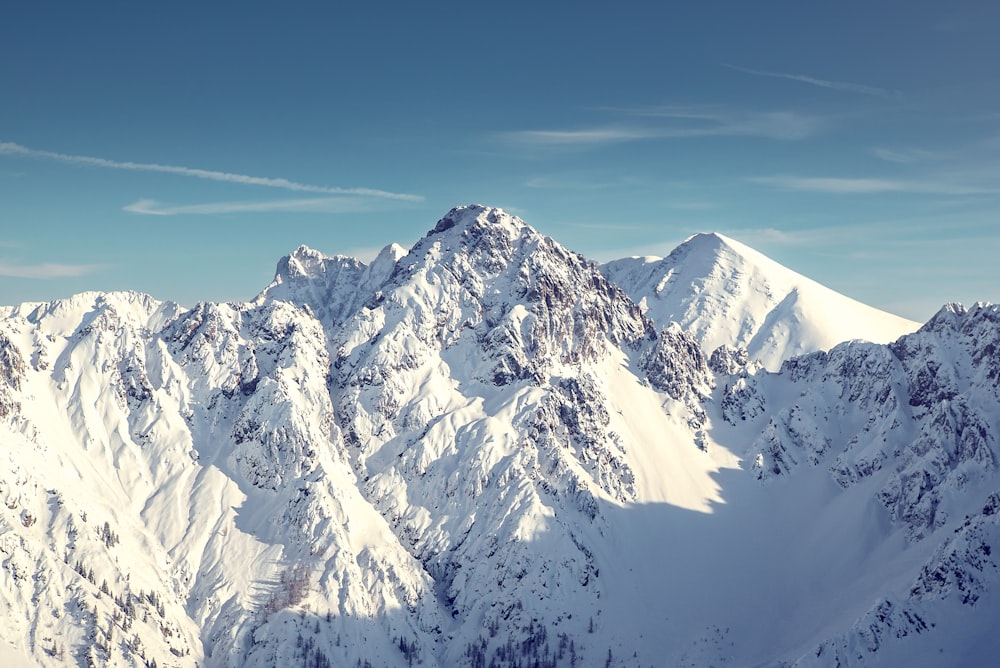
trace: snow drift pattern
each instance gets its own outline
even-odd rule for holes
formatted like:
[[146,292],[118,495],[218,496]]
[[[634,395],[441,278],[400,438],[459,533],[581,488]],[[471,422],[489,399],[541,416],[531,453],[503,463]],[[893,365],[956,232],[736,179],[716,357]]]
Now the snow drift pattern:
[[[15,665],[216,666],[438,665],[493,666],[856,664],[916,656],[934,642],[943,666],[993,650],[988,621],[999,606],[995,560],[1000,313],[995,306],[947,307],[919,331],[886,346],[852,341],[823,352],[808,317],[827,296],[797,283],[796,307],[764,313],[748,295],[790,284],[788,271],[720,236],[695,237],[670,256],[663,290],[688,305],[683,317],[632,300],[609,279],[623,278],[635,298],[638,270],[626,261],[599,268],[500,210],[470,205],[452,210],[411,250],[389,245],[370,265],[302,247],[280,261],[274,281],[251,303],[179,306],[134,293],[86,293],[66,300],[6,308],[0,321],[0,597],[8,608],[0,657]],[[909,326],[881,313],[849,306],[859,329],[847,338]],[[708,277],[696,285],[688,278],[708,267]],[[698,298],[675,297],[688,285]]]

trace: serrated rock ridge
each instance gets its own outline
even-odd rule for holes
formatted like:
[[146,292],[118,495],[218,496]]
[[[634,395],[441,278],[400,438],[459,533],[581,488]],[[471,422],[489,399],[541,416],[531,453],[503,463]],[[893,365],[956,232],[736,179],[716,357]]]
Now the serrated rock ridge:
[[[793,331],[771,372],[744,347],[761,333],[757,312],[722,302],[781,282],[744,261],[751,251],[720,235],[697,235],[646,277],[669,292],[694,275],[710,319],[670,325],[614,283],[622,271],[599,267],[499,209],[471,205],[452,209],[409,250],[390,244],[370,263],[300,247],[279,261],[273,281],[251,302],[183,307],[135,293],[88,293],[57,302],[8,308],[0,324],[0,564],[0,597],[11,612],[0,637],[30,664],[259,666],[290,665],[482,666],[847,664],[911,657],[926,639],[991,646],[985,628],[998,603],[996,496],[1000,427],[1000,311],[995,305],[947,306],[923,327],[888,345],[851,341],[796,357]],[[797,284],[777,303],[804,317],[805,289]],[[729,330],[709,324],[721,312],[747,319]],[[684,262],[710,257],[697,277]],[[946,622],[958,613],[970,621],[965,631]],[[806,583],[824,605],[798,595]],[[725,344],[705,349],[725,331]]]

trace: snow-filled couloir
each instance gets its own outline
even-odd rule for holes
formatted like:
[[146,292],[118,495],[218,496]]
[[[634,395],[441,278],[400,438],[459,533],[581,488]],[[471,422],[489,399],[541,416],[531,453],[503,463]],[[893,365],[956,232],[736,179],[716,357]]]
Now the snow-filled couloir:
[[[997,650],[990,625],[1000,607],[993,547],[1000,538],[997,474],[999,421],[1000,317],[996,306],[947,307],[921,329],[888,345],[815,339],[823,300],[843,314],[848,305],[724,237],[695,237],[673,254],[674,270],[599,267],[499,209],[471,205],[451,210],[411,249],[388,245],[371,264],[302,247],[280,260],[274,281],[251,302],[183,307],[134,293],[87,293],[65,300],[0,309],[0,598],[6,607],[0,654],[10,665],[349,666],[830,665],[971,664]],[[679,324],[650,297],[638,304],[613,282],[624,277],[634,286],[664,280],[663,296],[690,292]],[[906,325],[851,305],[849,313],[873,329]],[[777,358],[740,348],[757,340],[772,342]],[[778,312],[765,296],[780,293],[801,298]],[[792,357],[797,349],[828,349]]]

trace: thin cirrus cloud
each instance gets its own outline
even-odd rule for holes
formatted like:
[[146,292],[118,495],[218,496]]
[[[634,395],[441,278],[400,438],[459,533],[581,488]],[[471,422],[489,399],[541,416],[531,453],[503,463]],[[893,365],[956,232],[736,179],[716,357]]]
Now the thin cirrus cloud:
[[871,154],[880,159],[889,162],[899,164],[911,164],[926,161],[939,159],[943,157],[941,154],[926,150],[914,148],[902,149],[893,149],[881,147],[875,147],[869,150]]
[[92,274],[103,269],[103,265],[85,264],[78,265],[74,264],[46,263],[27,265],[0,260],[0,276],[12,278],[37,279],[49,279],[72,278],[80,277]]
[[414,202],[423,201],[423,196],[368,188],[346,188],[314,185],[301,183],[282,178],[262,177],[212,170],[180,166],[110,160],[104,158],[67,154],[30,148],[11,142],[0,142],[0,155],[12,155],[38,159],[47,159],[70,164],[122,170],[165,173],[207,180],[284,189],[290,191],[371,197]]
[[592,181],[571,176],[557,175],[532,177],[523,184],[528,188],[549,190],[553,189],[586,191],[593,190],[602,190],[624,185],[627,180],[611,181]]
[[827,80],[805,75],[759,70],[724,63],[723,66],[730,69],[755,76],[790,80],[804,83],[819,87],[868,95],[886,98],[898,96],[900,92],[895,90],[857,83]]
[[745,178],[747,182],[788,190],[837,194],[909,193],[939,195],[992,195],[1000,193],[1000,189],[939,182],[865,178],[809,177],[778,175]]
[[248,202],[218,202],[189,205],[169,206],[152,199],[141,199],[122,208],[126,212],[144,215],[166,216],[181,215],[211,215],[237,213],[288,212],[305,213],[348,213],[369,211],[371,206],[368,200],[360,197],[326,197],[313,198]]
[[527,130],[502,133],[501,138],[516,143],[557,146],[591,146],[634,141],[646,139],[657,139],[665,137],[660,130],[649,128],[624,128],[607,127],[575,130]]
[[754,137],[778,140],[799,140],[813,136],[823,129],[826,120],[818,117],[789,111],[765,112],[745,112],[708,108],[663,106],[637,109],[607,109],[628,116],[657,120],[640,125],[630,123],[578,129],[524,130],[500,133],[499,138],[507,143],[525,145],[559,147],[589,147],[645,140],[658,140],[717,137]]

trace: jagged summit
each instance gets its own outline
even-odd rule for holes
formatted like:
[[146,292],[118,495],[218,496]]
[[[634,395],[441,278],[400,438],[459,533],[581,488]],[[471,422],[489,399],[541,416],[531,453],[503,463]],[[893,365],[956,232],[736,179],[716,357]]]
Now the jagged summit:
[[499,227],[505,228],[509,231],[519,231],[528,225],[518,217],[510,215],[502,209],[478,204],[471,204],[453,208],[446,215],[442,217],[428,235],[438,234],[454,228],[468,228],[477,225]]
[[[832,347],[843,340],[860,339],[885,343],[917,328],[918,324],[861,304],[792,271],[742,243],[718,232],[693,234],[666,257],[625,258],[601,266],[604,277],[624,291],[660,328],[674,321],[697,337],[707,355],[721,345],[745,347],[753,358],[773,370],[794,355]],[[499,208],[471,204],[453,208],[408,251],[396,244],[388,245],[370,265],[346,256],[329,257],[304,245],[279,261],[274,281],[256,299],[282,299],[309,306],[313,312],[332,322],[341,320],[372,299],[387,281],[400,282],[439,271],[438,265],[461,277],[473,295],[481,293],[480,277],[497,275],[511,265],[522,266],[526,277],[539,266],[560,274],[552,265],[564,259],[583,273],[586,260],[537,232],[524,221]]]
[[324,271],[325,260],[329,259],[324,254],[305,245],[301,245],[296,250],[280,259],[276,268],[275,280],[283,282],[300,277],[307,277]]
[[[454,208],[438,221],[435,227],[416,243],[409,253],[415,258],[422,257],[433,261],[433,257],[443,258],[447,256],[467,255],[487,260],[488,264],[498,266],[508,264],[519,253],[532,251],[525,245],[533,241],[532,249],[541,246],[546,239],[533,228],[520,219],[500,209],[474,204]],[[549,246],[558,245],[551,242]]]
[[720,345],[733,345],[747,348],[750,355],[775,371],[784,360],[796,355],[830,347],[844,340],[861,339],[884,343],[917,329],[918,324],[857,302],[792,271],[742,243],[717,233],[692,235],[666,257],[627,258],[610,262],[601,267],[605,275],[645,308],[647,315],[661,326],[672,321],[693,332],[709,353]]
[[308,306],[312,313],[326,322],[340,322],[369,297],[372,292],[393,272],[399,259],[406,255],[406,250],[398,244],[388,244],[369,265],[355,258],[341,255],[329,256],[303,245],[278,261],[274,279],[251,303],[257,306],[271,300],[288,301],[301,306]]
[[957,302],[951,302],[944,305],[925,323],[921,326],[920,331],[938,331],[945,328],[957,329],[966,323],[989,313],[994,312],[996,307],[989,302],[980,301],[969,307]]
[[833,320],[870,317],[721,234],[694,235],[667,258],[622,261],[604,269],[638,290],[648,313],[664,318],[675,305],[679,323],[657,329],[639,306],[593,264],[500,210],[471,205],[452,210],[410,250],[390,244],[370,263],[300,247],[281,260],[273,282],[253,302],[182,307],[133,293],[95,293],[0,311],[0,654],[0,665],[136,667],[405,666],[735,666],[988,665],[998,652],[995,621],[1000,613],[1000,383],[1000,308],[947,306],[925,327],[888,345],[853,342],[787,360],[777,373],[763,373],[744,349],[721,348],[707,360],[710,343],[771,340],[786,354]]

